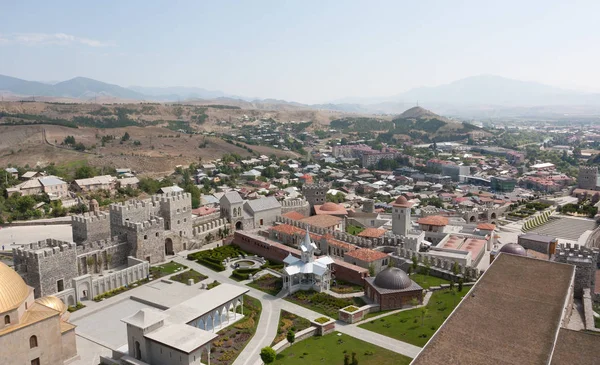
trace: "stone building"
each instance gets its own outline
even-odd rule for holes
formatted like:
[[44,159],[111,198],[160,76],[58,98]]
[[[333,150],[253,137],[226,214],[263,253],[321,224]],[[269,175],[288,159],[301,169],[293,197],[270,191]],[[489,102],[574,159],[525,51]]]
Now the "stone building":
[[598,174],[598,167],[594,166],[580,166],[577,180],[578,188],[588,190],[599,190],[600,186],[599,182],[600,180]]
[[34,300],[34,291],[32,287],[26,285],[22,278],[13,270],[0,261],[0,364],[25,364],[29,365],[52,364],[64,364],[77,359],[77,353],[75,333],[75,326],[67,322],[68,318],[67,305],[55,297],[45,297]]
[[421,304],[423,297],[423,289],[413,281],[409,277],[405,272],[398,268],[392,267],[388,267],[374,277],[369,277],[365,278],[365,295],[373,302],[380,305],[380,311],[398,309],[411,304],[415,299]]
[[306,184],[302,186],[302,191],[306,199],[310,205],[311,214],[314,213],[314,209],[315,205],[322,205],[326,203],[326,194],[329,189],[329,185],[325,183],[318,183],[314,184]]

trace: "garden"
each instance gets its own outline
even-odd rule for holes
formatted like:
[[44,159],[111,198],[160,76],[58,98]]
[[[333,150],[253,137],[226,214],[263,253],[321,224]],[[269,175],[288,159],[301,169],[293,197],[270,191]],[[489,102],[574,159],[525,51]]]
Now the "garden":
[[[347,363],[352,364],[352,357],[356,358],[354,364],[367,365],[408,365],[412,359],[402,355],[347,335],[335,332],[324,336],[311,337],[296,343],[280,353],[276,355],[275,360],[272,364],[277,365],[293,365],[316,364],[339,365]],[[344,357],[348,357],[347,361]]]
[[[212,343],[210,364],[216,365],[225,365],[232,364],[240,353],[255,334],[258,322],[262,309],[260,301],[244,294],[243,314],[246,318],[218,332],[218,337]],[[203,353],[201,361],[205,364],[209,363],[205,353]]]
[[566,204],[561,207],[560,211],[562,214],[574,216],[581,216],[590,218],[594,218],[598,212],[598,208],[589,201],[586,201],[581,203],[575,204]]
[[220,285],[221,283],[216,280],[215,280],[211,283],[207,284],[206,289],[209,290],[216,287]]
[[360,285],[353,284],[345,281],[336,279],[334,283],[335,284],[331,286],[330,290],[336,293],[341,294],[347,294],[352,293],[363,292],[364,288]]
[[267,274],[250,283],[246,284],[251,287],[262,291],[271,295],[276,296],[281,290],[283,286],[283,281],[281,277],[277,277],[271,274]]
[[186,269],[187,267],[176,262],[172,261],[161,265],[153,266],[150,269],[150,275],[155,279],[163,277],[177,272]]
[[296,333],[305,329],[311,326],[310,321],[302,317],[297,316],[291,313],[281,309],[280,314],[277,335],[273,341],[273,345],[283,340],[287,337],[288,332]]
[[75,306],[68,306],[67,310],[71,313],[84,308],[87,307],[80,302],[77,302]]
[[422,307],[395,313],[382,318],[373,320],[359,325],[359,327],[405,342],[412,344],[416,346],[423,347],[432,336],[448,317],[461,300],[468,292],[471,287],[464,287],[461,291],[452,289],[434,291],[427,305]]
[[339,309],[352,305],[356,305],[358,308],[366,304],[360,297],[346,298],[337,298],[325,293],[321,293],[314,291],[299,291],[285,298],[285,300],[289,301],[330,317],[336,319],[338,318],[338,313]]
[[219,247],[213,249],[201,251],[187,255],[188,260],[193,260],[204,266],[216,271],[224,271],[226,268],[222,263],[224,259],[241,256],[246,256],[247,254],[240,249],[237,245],[227,245]]
[[176,275],[170,277],[170,280],[179,282],[184,284],[188,284],[187,283],[189,279],[193,279],[193,283],[198,283],[203,280],[204,280],[208,277],[192,269],[190,269],[190,270],[182,272]]

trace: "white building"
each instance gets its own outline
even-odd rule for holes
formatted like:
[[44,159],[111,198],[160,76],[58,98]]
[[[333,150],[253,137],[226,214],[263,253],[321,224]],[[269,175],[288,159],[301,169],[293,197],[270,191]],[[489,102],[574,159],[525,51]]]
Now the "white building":
[[300,243],[301,259],[289,254],[284,260],[285,266],[283,280],[283,288],[288,290],[289,295],[299,290],[314,290],[320,292],[324,290],[330,290],[331,274],[330,266],[334,261],[330,256],[323,256],[319,258],[315,258],[314,252],[317,248],[316,244],[311,240],[307,229],[304,241]]

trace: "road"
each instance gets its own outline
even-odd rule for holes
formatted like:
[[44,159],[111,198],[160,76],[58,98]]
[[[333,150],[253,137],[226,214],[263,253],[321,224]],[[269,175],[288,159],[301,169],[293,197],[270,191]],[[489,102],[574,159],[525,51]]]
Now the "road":
[[[177,255],[174,260],[221,282],[244,287],[249,289],[248,294],[261,301],[262,311],[255,335],[237,358],[233,365],[248,365],[261,364],[259,355],[262,348],[271,344],[277,333],[280,311],[284,310],[307,319],[313,320],[323,315],[280,298],[282,296],[275,297],[263,292],[247,286],[242,283],[230,279],[231,269],[221,272],[215,272],[197,263]],[[416,357],[422,348],[381,335],[338,320],[335,325],[337,331],[412,358]]]

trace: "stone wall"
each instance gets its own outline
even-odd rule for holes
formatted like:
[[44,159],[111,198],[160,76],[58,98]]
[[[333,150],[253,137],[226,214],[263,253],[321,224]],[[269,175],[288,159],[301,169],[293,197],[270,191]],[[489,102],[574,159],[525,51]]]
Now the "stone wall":
[[140,280],[147,278],[149,274],[150,264],[146,261],[137,259],[133,257],[128,257],[128,267],[124,269],[112,273],[97,277],[92,279],[92,298],[115,289],[128,285],[130,285]]
[[310,206],[309,202],[305,199],[301,198],[296,198],[294,199],[288,199],[281,201],[281,214],[285,214],[294,211],[300,213],[306,217],[310,216]]
[[570,264],[576,266],[574,289],[574,294],[575,298],[580,299],[583,297],[583,290],[587,288],[595,288],[595,275],[600,254],[600,250],[596,248],[591,249],[575,244],[558,244],[557,251],[555,257],[555,261]]
[[[305,339],[315,336],[317,332],[317,328],[312,326],[300,331],[295,334],[295,343],[299,342]],[[292,345],[285,339],[272,346],[275,351],[278,354]]]

